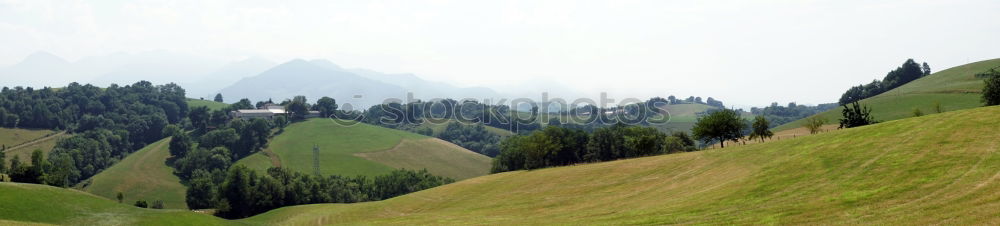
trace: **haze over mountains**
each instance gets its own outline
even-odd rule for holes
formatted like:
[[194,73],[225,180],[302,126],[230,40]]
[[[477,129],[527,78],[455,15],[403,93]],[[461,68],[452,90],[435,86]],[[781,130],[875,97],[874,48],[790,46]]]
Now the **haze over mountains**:
[[360,68],[344,68],[325,59],[304,60],[296,59],[280,64],[257,56],[230,62],[165,51],[151,51],[133,54],[119,53],[109,55],[87,57],[71,62],[48,52],[37,52],[28,56],[19,63],[0,68],[0,86],[61,87],[71,82],[88,83],[100,86],[107,86],[113,83],[123,85],[145,80],[158,84],[174,82],[185,88],[189,98],[210,98],[220,91],[229,103],[242,98],[249,98],[253,101],[269,100],[280,101],[298,95],[306,95],[311,101],[323,96],[334,97],[340,104],[349,103],[355,107],[364,107],[381,103],[389,97],[406,101],[408,91],[415,98],[425,100],[436,98],[470,98],[479,99],[504,97],[499,93],[486,87],[458,87],[442,82],[425,80],[413,74],[405,73],[395,74]]

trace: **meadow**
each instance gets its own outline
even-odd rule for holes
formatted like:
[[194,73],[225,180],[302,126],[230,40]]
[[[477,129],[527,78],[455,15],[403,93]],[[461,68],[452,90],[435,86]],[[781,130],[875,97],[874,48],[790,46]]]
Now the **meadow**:
[[168,149],[170,137],[151,144],[130,155],[111,167],[77,185],[78,189],[109,199],[115,199],[120,191],[124,196],[124,204],[131,204],[140,199],[150,203],[156,200],[164,201],[164,208],[181,209],[187,209],[185,198],[186,187],[180,183],[180,179],[173,173],[173,169],[165,163],[170,154]]
[[[432,174],[459,179],[463,179],[475,175],[484,175],[490,164],[490,159],[484,156],[480,157],[473,156],[478,154],[454,145],[440,146],[436,149],[428,149],[423,140],[430,140],[431,145],[439,139],[412,133],[360,123],[352,126],[342,126],[331,119],[317,118],[292,124],[271,140],[263,152],[253,155],[236,162],[262,172],[270,167],[277,166],[309,174],[315,173],[313,147],[319,147],[320,175],[342,175],[347,176],[360,175],[373,176],[388,173],[396,166],[406,166],[410,169],[418,171],[420,167],[427,168]],[[405,165],[401,165],[396,161],[402,157],[413,161]],[[363,152],[367,158],[358,156]],[[387,164],[383,164],[381,159],[386,159]]]

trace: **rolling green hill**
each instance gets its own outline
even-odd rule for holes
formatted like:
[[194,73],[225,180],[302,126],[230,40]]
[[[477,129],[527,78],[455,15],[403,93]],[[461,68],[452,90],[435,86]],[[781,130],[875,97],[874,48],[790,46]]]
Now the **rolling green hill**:
[[[862,100],[860,103],[869,106],[875,119],[881,121],[885,121],[911,117],[914,109],[919,109],[925,114],[937,113],[934,108],[936,103],[940,103],[943,111],[949,111],[972,108],[983,105],[980,101],[983,84],[982,79],[976,78],[975,74],[984,72],[992,68],[1000,67],[1000,59],[992,59],[959,66],[937,72],[876,96]],[[836,124],[841,117],[842,106],[819,114],[822,118],[826,119],[828,124]],[[801,127],[803,119],[776,127],[774,131],[786,130]]]
[[1000,222],[1000,147],[1000,106],[950,112],[797,138],[739,147],[528,171],[519,171],[479,177],[383,201],[354,204],[324,204],[287,207],[249,218],[245,222],[271,224],[495,224],[857,224],[994,224]]
[[189,108],[192,108],[204,106],[208,107],[211,110],[218,110],[229,106],[229,104],[212,101],[207,100],[193,99],[188,99],[187,102]]
[[234,223],[210,215],[197,213],[184,210],[158,210],[137,208],[127,204],[120,204],[114,201],[80,191],[42,185],[13,183],[0,183],[0,224],[9,225],[29,224],[33,223],[71,225],[229,225]]
[[655,224],[846,224],[954,224],[958,225],[993,224],[1000,222],[1000,145],[1000,106],[956,111],[797,138],[739,147],[535,170],[510,172],[479,177],[383,201],[352,204],[320,204],[285,207],[246,219],[230,221],[188,211],[140,209],[82,192],[39,185],[0,182],[0,218],[6,223],[169,225],[247,225],[384,224]]
[[150,203],[156,200],[163,200],[165,208],[186,209],[185,196],[186,187],[181,184],[179,178],[173,174],[173,169],[164,162],[169,156],[169,137],[151,144],[136,152],[129,155],[118,163],[76,186],[84,191],[110,199],[115,199],[118,192],[123,192],[125,203],[133,203],[138,200],[144,200]]
[[[321,175],[365,175],[372,176],[388,173],[394,168],[404,168],[416,170],[425,168],[433,174],[458,179],[463,179],[488,174],[492,159],[465,149],[437,139],[403,131],[385,128],[361,123],[351,126],[342,126],[329,119],[317,118],[293,124],[287,127],[284,132],[274,137],[264,151],[236,162],[261,171],[273,166],[278,166],[309,174],[315,173],[314,159],[319,158]],[[318,156],[314,155],[313,150],[314,145],[319,147]]]

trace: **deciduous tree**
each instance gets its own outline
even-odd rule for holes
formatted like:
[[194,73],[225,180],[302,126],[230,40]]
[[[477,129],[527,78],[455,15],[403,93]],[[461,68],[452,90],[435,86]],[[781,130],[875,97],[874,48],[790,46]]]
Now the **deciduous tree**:
[[728,140],[736,141],[744,135],[743,130],[746,126],[745,120],[741,118],[739,114],[734,110],[724,109],[722,110],[716,111],[704,117],[698,119],[693,129],[692,129],[694,137],[707,143],[710,143],[716,141],[720,142],[720,147],[724,149],[724,142]]

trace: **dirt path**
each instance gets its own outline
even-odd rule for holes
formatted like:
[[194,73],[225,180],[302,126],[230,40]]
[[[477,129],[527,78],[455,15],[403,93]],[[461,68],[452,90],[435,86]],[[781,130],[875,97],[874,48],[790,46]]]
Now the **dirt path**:
[[8,148],[3,152],[7,152],[19,149],[20,148],[32,145],[37,143],[46,141],[62,135],[66,133],[65,131],[61,131],[61,132],[54,134],[38,139],[24,143],[14,146]]
[[262,151],[269,157],[269,158],[273,166],[276,167],[280,168],[282,166],[280,158],[276,153],[270,151],[270,149],[266,149]]

